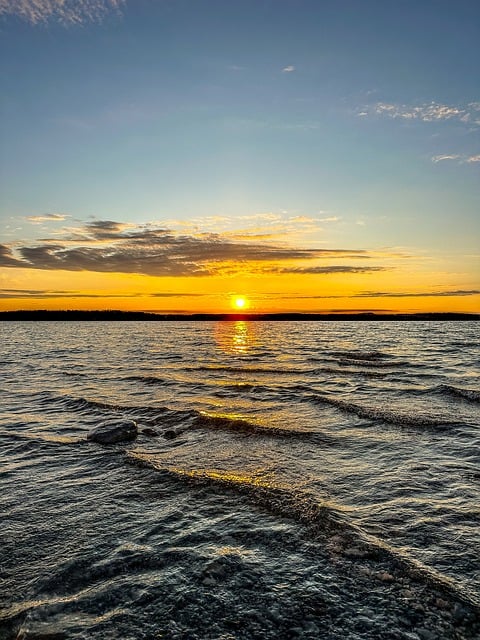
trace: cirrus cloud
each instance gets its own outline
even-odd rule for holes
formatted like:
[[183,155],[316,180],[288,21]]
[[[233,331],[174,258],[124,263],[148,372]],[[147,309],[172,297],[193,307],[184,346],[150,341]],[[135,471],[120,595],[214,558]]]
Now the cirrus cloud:
[[114,11],[118,12],[126,0],[0,0],[0,15],[16,15],[33,24],[44,23],[50,21],[56,21],[65,24],[80,24],[85,22],[98,21],[102,20],[109,12]]
[[371,115],[382,116],[394,119],[398,119],[406,121],[438,122],[445,121],[459,121],[465,124],[480,124],[480,102],[471,102],[461,105],[449,105],[431,101],[433,102],[413,105],[379,102],[367,107],[363,107],[356,115],[363,117]]

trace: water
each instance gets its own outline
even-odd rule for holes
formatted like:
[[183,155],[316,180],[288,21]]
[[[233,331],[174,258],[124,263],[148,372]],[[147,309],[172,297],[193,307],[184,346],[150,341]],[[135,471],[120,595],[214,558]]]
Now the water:
[[[0,440],[1,482],[1,540],[0,639],[114,639],[386,638],[480,638],[480,464],[479,326],[472,322],[237,322],[2,323]],[[87,432],[106,419],[135,419],[140,432],[135,442],[103,446],[86,440]]]

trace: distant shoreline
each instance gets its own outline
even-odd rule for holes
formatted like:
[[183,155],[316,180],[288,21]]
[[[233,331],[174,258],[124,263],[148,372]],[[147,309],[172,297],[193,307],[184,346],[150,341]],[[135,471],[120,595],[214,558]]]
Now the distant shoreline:
[[20,310],[16,311],[0,311],[0,320],[25,321],[240,321],[337,321],[342,320],[353,321],[480,321],[480,313],[391,313],[387,314],[381,313],[268,313],[261,314],[257,313],[196,313],[192,314],[137,312],[113,310],[84,311],[74,310],[50,311],[46,310]]

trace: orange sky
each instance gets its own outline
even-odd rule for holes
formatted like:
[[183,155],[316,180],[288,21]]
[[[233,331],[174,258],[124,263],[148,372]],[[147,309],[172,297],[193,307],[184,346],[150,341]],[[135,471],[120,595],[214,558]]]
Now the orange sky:
[[73,226],[65,219],[23,220],[24,227],[32,236],[30,240],[17,241],[2,251],[5,265],[0,272],[0,308],[4,310],[25,309],[113,309],[167,312],[226,312],[235,308],[232,301],[235,296],[245,296],[247,309],[252,312],[303,311],[307,312],[346,311],[452,311],[475,312],[480,309],[480,295],[475,287],[475,259],[429,255],[424,252],[398,248],[367,249],[363,246],[331,247],[326,239],[338,232],[339,221],[332,219],[328,223],[304,216],[299,221],[280,214],[266,221],[250,220],[250,225],[241,229],[204,230],[168,230],[158,224],[138,225],[95,220]]

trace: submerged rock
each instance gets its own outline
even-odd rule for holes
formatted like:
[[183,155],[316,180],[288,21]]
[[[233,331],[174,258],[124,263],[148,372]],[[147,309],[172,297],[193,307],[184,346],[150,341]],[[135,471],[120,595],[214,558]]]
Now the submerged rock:
[[142,434],[146,435],[148,437],[156,437],[160,434],[156,430],[149,427],[148,427],[141,429]]
[[112,444],[125,441],[130,441],[135,439],[138,433],[137,424],[132,420],[124,420],[120,421],[111,421],[102,423],[91,431],[87,436],[87,440],[103,444]]

